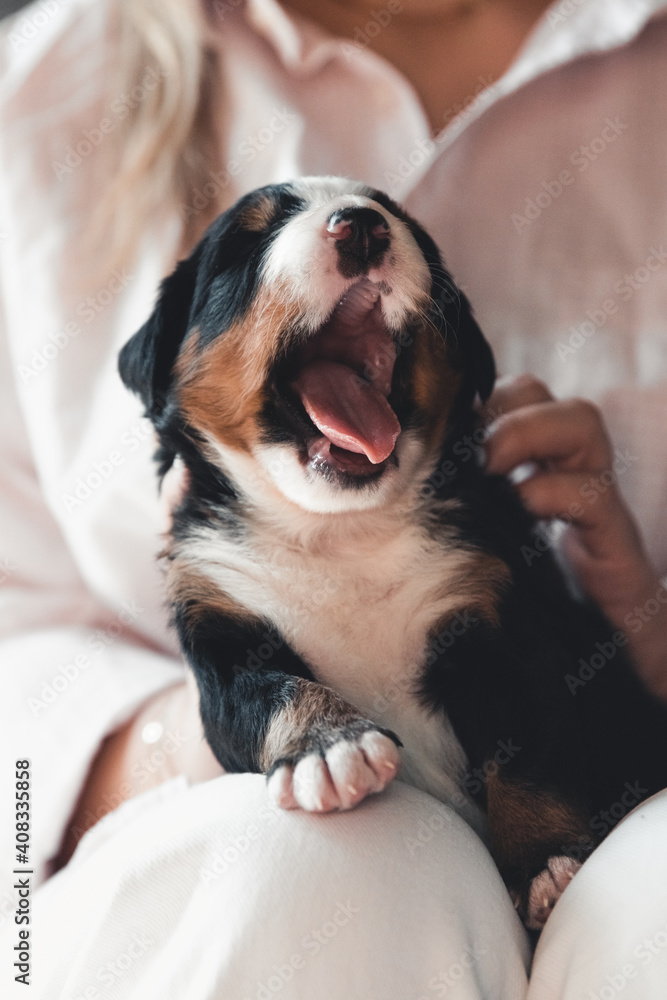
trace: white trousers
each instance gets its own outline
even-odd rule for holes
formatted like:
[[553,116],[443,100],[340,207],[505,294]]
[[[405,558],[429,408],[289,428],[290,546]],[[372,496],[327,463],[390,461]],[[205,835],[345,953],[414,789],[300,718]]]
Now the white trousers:
[[[667,791],[628,816],[578,873],[554,911],[540,940],[528,985],[529,950],[526,936],[486,848],[457,815],[429,796],[400,782],[350,812],[319,816],[276,810],[269,802],[262,776],[232,774],[192,788],[181,779],[126,804],[91,830],[68,866],[34,894],[31,929],[31,990],[19,984],[1,995],[64,1000],[391,1000],[611,1000],[664,1000],[667,995]],[[6,968],[17,928],[3,927],[0,951]]]

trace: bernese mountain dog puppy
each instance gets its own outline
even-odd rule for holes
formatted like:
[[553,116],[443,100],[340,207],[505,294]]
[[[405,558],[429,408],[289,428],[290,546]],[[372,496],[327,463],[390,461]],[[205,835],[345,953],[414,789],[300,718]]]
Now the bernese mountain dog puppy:
[[566,682],[614,631],[598,611],[574,599],[549,551],[528,562],[522,553],[534,546],[536,526],[504,477],[486,475],[469,444],[481,439],[474,401],[490,397],[495,376],[493,357],[465,297],[455,286],[431,237],[387,196],[360,183],[334,178],[309,178],[252,191],[213,223],[197,247],[164,283],[154,313],[120,353],[120,373],[126,385],[140,396],[159,436],[162,476],[178,456],[187,470],[187,487],[164,553],[169,597],[182,648],[198,680],[205,737],[226,771],[265,773],[272,798],[285,808],[325,811],[351,808],[397,775],[454,806],[485,838],[526,925],[540,929],[566,884],[597,842],[595,817],[632,789],[637,801],[667,785],[667,710],[645,692],[620,650],[588,683],[573,690]]

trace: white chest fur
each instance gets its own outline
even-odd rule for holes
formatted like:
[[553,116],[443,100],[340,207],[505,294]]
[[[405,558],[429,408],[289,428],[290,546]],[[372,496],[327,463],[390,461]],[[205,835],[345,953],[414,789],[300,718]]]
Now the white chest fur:
[[404,744],[402,778],[449,803],[478,827],[477,810],[461,792],[457,781],[465,770],[466,758],[446,717],[428,712],[419,702],[416,692],[430,632],[441,619],[462,609],[465,601],[457,584],[471,562],[471,554],[458,545],[433,541],[423,529],[395,518],[379,517],[377,513],[341,518],[335,529],[321,530],[322,518],[306,515],[298,533],[273,519],[253,523],[245,542],[232,541],[214,529],[201,529],[180,551],[194,569],[254,614],[270,621],[321,682],[333,688],[375,722],[396,732]]

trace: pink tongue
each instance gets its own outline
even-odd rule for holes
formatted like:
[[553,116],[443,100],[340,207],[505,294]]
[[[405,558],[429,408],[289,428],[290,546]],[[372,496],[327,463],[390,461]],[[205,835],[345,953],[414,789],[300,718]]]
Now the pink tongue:
[[307,363],[292,386],[297,391],[308,414],[318,428],[334,445],[352,452],[364,454],[374,465],[384,461],[392,452],[401,429],[397,418],[383,394],[361,378],[348,366],[339,362],[320,358]]

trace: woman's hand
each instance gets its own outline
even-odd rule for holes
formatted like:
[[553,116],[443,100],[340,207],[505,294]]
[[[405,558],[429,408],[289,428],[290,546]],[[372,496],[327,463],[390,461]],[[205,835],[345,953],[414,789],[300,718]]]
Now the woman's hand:
[[[564,552],[583,590],[600,607],[615,627],[626,632],[639,673],[652,691],[667,701],[667,594],[648,559],[636,525],[617,488],[617,479],[627,468],[627,460],[615,456],[599,410],[585,399],[555,401],[546,386],[531,375],[499,380],[485,411],[491,422],[485,447],[488,472],[507,475],[524,463],[534,463],[535,471],[515,486],[527,508],[540,519],[560,518],[568,524],[561,541]],[[648,603],[654,613],[640,613]]]

